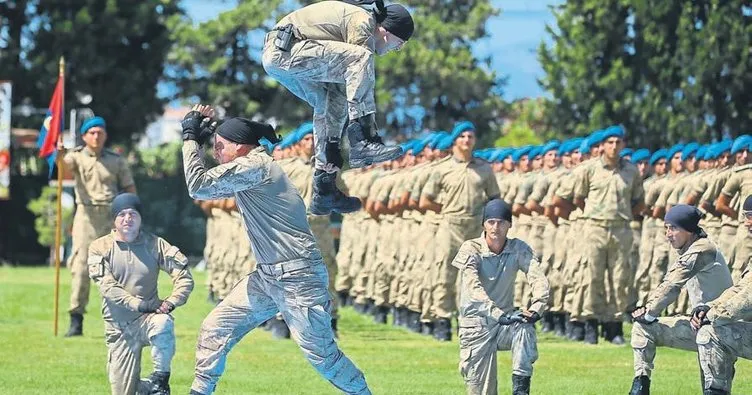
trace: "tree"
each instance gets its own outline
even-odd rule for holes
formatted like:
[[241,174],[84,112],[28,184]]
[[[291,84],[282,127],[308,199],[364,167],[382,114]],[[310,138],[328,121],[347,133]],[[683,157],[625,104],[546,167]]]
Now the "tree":
[[[0,4],[3,25],[8,27],[9,35],[4,47],[8,49],[8,55],[0,57],[2,77],[10,76],[14,83],[14,103],[18,104],[28,98],[33,106],[43,108],[47,107],[58,72],[58,61],[61,55],[66,57],[66,105],[68,109],[80,106],[77,95],[90,94],[94,100],[88,105],[97,115],[103,116],[108,124],[108,133],[111,141],[131,145],[145,129],[146,125],[162,113],[164,101],[157,97],[157,84],[162,76],[164,60],[171,43],[167,27],[169,22],[183,13],[176,0],[147,0],[135,2],[124,0],[92,0],[50,1],[28,0]],[[18,126],[39,127],[41,119],[34,119]]]
[[546,106],[549,125],[562,125],[570,131],[584,132],[616,123],[626,126],[631,145],[654,147],[692,139],[707,142],[749,130],[752,112],[749,92],[752,87],[750,48],[752,41],[752,10],[744,0],[679,0],[617,1],[573,0],[555,9],[557,26],[547,28],[554,41],[553,46],[539,45],[539,56],[546,75],[540,82],[554,97]]

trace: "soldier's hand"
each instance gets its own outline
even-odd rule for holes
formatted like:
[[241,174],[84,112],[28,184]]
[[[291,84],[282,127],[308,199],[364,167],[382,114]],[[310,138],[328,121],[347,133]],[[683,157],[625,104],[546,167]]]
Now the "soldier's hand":
[[539,321],[541,317],[540,317],[539,313],[532,311],[524,310],[526,311],[522,311],[522,315],[525,320],[526,323],[533,324],[538,321]]
[[175,305],[170,302],[165,300],[166,301],[162,301],[161,305],[157,308],[155,312],[159,314],[168,314],[175,309]]
[[154,302],[146,300],[142,300],[139,304],[137,310],[141,313],[151,313],[155,312],[158,307],[159,306],[155,306]]
[[199,104],[193,106],[191,110],[185,116],[181,123],[183,134],[183,141],[190,140],[196,141],[200,145],[204,143],[209,136],[214,133],[217,125],[217,121],[213,119],[215,113],[211,106]]
[[710,307],[706,305],[701,305],[694,308],[691,315],[690,324],[692,328],[696,331],[700,329],[704,325],[711,323],[706,317],[707,313],[710,309]]
[[653,319],[647,319],[649,318],[645,316],[648,312],[648,311],[646,307],[639,307],[633,311],[631,315],[632,315],[632,317],[633,321],[638,322],[644,324],[651,324],[657,321],[657,319],[650,317]]

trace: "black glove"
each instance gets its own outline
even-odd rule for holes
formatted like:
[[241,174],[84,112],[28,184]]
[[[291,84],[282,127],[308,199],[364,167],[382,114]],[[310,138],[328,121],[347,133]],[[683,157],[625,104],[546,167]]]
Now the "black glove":
[[196,110],[188,112],[181,123],[182,129],[183,141],[190,140],[196,141],[200,146],[216,131],[217,121],[204,116]]
[[500,316],[498,321],[499,325],[512,325],[515,321],[511,317],[509,314],[505,314],[505,315]]
[[698,322],[697,329],[704,325],[710,324],[710,321],[706,317],[707,313],[710,309],[710,307],[706,305],[699,305],[693,309],[691,314],[692,320]]
[[175,305],[167,300],[163,300],[158,309],[156,309],[156,312],[162,314],[168,314],[175,309]]
[[635,317],[633,317],[633,321],[638,322],[642,324],[646,324],[647,325],[652,324],[658,321],[657,318],[653,318],[652,320],[648,320],[645,316],[646,312]]
[[154,306],[154,303],[151,302],[146,300],[142,300],[139,304],[137,308],[137,311],[141,313],[152,313],[156,310],[158,306]]
[[533,324],[540,320],[541,318],[540,314],[536,312],[532,312],[531,316],[529,317],[525,317],[528,323]]
[[521,310],[518,310],[511,314],[510,319],[514,322],[518,322],[524,324],[533,324],[539,320],[540,320],[540,315],[536,312],[532,312],[530,317],[525,316]]

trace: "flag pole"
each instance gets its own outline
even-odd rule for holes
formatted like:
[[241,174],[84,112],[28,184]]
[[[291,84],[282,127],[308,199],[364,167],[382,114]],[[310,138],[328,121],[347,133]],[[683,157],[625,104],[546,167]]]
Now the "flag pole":
[[[55,246],[54,250],[55,270],[54,309],[54,336],[58,335],[59,294],[60,280],[60,250],[62,235],[62,190],[63,172],[62,163],[63,157],[62,152],[57,152],[56,156],[57,176],[57,183],[56,204],[57,208],[56,213]],[[59,78],[62,84],[61,94],[62,98],[62,105],[61,114],[64,114],[64,109],[65,63],[62,56],[59,61]],[[61,129],[58,138],[58,147],[63,142],[63,132]],[[62,130],[62,122],[60,127]]]

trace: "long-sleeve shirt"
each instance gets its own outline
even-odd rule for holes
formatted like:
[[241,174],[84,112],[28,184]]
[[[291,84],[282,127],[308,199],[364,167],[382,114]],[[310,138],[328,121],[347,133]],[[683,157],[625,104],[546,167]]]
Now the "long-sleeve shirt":
[[473,317],[497,319],[513,310],[515,281],[518,271],[524,272],[532,292],[530,311],[541,313],[547,305],[549,297],[549,284],[542,270],[540,263],[529,246],[524,241],[517,239],[508,239],[500,255],[490,251],[484,235],[478,238],[469,240],[463,243],[451,264],[459,269],[461,278],[459,315],[463,318]]
[[655,317],[659,316],[664,309],[678,298],[682,288],[686,286],[691,305],[694,307],[701,304],[705,304],[715,299],[728,288],[732,286],[732,278],[725,259],[714,243],[707,238],[700,238],[693,243],[683,251],[679,251],[677,262],[673,263],[657,288],[650,293],[646,306],[649,314]]
[[752,266],[748,265],[746,269],[738,283],[724,292],[717,298],[708,304],[712,308],[707,314],[707,318],[712,321],[720,323],[734,321],[752,321]]
[[187,265],[187,259],[177,248],[161,238],[146,232],[141,232],[133,242],[118,242],[112,233],[95,240],[89,247],[88,264],[89,275],[98,287],[103,298],[102,313],[105,321],[124,323],[131,322],[143,314],[137,311],[142,301],[155,310],[162,303],[157,290],[159,270],[169,274],[173,282],[173,292],[165,299],[177,307],[185,304],[194,286],[193,280]]
[[322,260],[321,254],[306,218],[306,208],[303,200],[282,169],[265,151],[263,147],[258,147],[245,155],[210,169],[205,169],[202,156],[197,143],[193,141],[185,141],[183,147],[183,160],[186,183],[190,196],[195,199],[208,200],[235,197],[238,208],[242,216],[258,265],[273,264],[301,260]]

